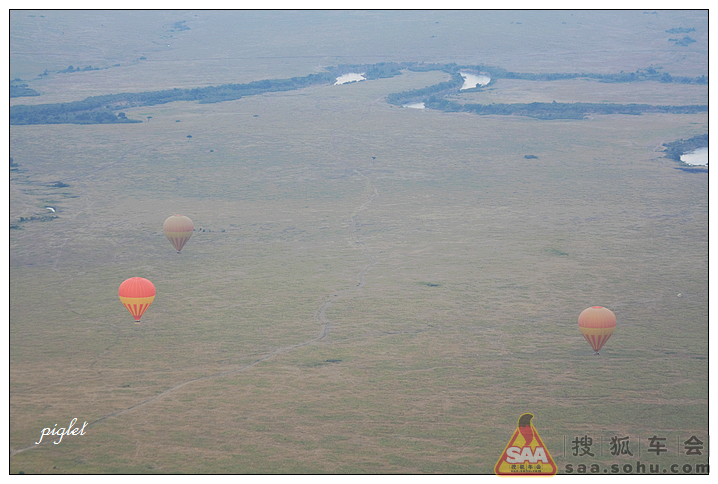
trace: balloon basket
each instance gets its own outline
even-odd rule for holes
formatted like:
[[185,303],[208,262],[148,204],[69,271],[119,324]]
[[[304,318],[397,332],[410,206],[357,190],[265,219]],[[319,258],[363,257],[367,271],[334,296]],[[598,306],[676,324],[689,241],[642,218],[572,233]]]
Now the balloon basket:
[[598,351],[597,351],[593,354],[596,355],[600,355]]

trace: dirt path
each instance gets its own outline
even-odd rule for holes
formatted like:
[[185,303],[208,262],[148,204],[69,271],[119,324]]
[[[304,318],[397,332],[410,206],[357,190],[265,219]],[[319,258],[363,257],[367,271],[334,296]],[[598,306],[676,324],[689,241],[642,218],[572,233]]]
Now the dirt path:
[[[378,196],[378,191],[372,184],[369,178],[356,168],[348,167],[355,174],[365,180],[368,196],[354,211],[349,218],[347,228],[347,239],[351,246],[357,248],[368,259],[368,263],[358,272],[355,286],[331,292],[331,296],[327,296],[325,301],[316,312],[314,318],[321,326],[321,330],[317,336],[301,343],[279,348],[252,362],[238,368],[211,375],[196,378],[179,383],[152,397],[134,405],[103,416],[89,423],[85,428],[89,428],[106,420],[126,413],[144,406],[162,398],[190,384],[220,378],[247,370],[273,357],[317,342],[325,338],[329,333],[331,325],[325,314],[327,309],[336,301],[361,288],[364,284],[365,275],[377,261],[376,257],[370,254],[365,244],[357,238],[357,219],[363,211],[367,209]],[[10,457],[30,449],[37,448],[41,444],[29,446],[12,451]]]

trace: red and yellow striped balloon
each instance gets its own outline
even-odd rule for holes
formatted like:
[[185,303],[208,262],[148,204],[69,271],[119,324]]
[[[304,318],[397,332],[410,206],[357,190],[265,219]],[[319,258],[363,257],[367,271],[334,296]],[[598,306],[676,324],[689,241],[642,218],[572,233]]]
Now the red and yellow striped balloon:
[[180,215],[173,215],[166,219],[163,226],[164,232],[167,237],[179,253],[183,247],[192,235],[194,228],[192,220],[186,216]]
[[119,298],[123,304],[135,319],[136,323],[140,323],[140,318],[152,303],[155,297],[155,288],[152,282],[146,279],[139,277],[134,277],[124,281],[119,288]]
[[596,355],[610,337],[616,328],[616,318],[613,312],[606,308],[599,306],[593,306],[582,311],[578,319],[579,329],[594,350]]

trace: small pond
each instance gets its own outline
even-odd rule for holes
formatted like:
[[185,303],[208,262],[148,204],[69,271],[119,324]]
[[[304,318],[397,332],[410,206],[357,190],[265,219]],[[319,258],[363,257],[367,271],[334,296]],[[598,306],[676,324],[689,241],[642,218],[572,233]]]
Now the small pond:
[[488,85],[491,79],[488,75],[482,74],[477,74],[464,72],[460,72],[460,74],[464,79],[464,83],[460,90],[470,89],[474,88],[478,86],[483,86]]
[[680,160],[687,164],[695,166],[708,166],[708,146],[703,148],[699,148],[693,151],[685,153],[681,155]]
[[335,85],[339,85],[347,83],[356,82],[367,80],[364,76],[365,73],[349,73],[341,76],[336,79]]

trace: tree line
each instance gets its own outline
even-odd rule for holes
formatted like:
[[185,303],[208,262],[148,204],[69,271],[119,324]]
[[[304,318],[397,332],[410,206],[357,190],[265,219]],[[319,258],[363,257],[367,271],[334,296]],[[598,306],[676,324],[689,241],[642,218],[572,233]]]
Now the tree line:
[[458,91],[465,81],[459,72],[454,72],[450,80],[430,86],[424,88],[396,93],[392,93],[387,96],[387,102],[394,105],[401,105],[413,102],[423,101],[428,96],[435,100],[438,94],[449,94],[447,93]]
[[22,83],[20,79],[11,80],[10,87],[10,98],[17,97],[40,96],[39,92],[29,88],[28,84]]
[[175,88],[168,90],[134,93],[127,93],[93,96],[81,101],[62,103],[34,105],[18,105],[10,107],[10,123],[14,125],[45,124],[61,124],[65,123],[80,124],[139,123],[143,121],[127,118],[122,110],[135,107],[158,105],[178,101],[196,101],[200,103],[213,103],[238,99],[267,92],[286,91],[334,81],[331,72],[287,79],[254,81],[246,84],[230,84],[200,88],[186,89]]
[[433,96],[424,101],[425,107],[448,112],[467,112],[480,115],[514,115],[525,116],[544,120],[559,119],[583,119],[590,115],[608,115],[612,114],[635,115],[654,113],[683,114],[694,114],[708,111],[708,105],[695,105],[675,106],[640,104],[592,103],[559,103],[555,102],[549,103],[536,102],[532,103],[494,104],[463,104]]

